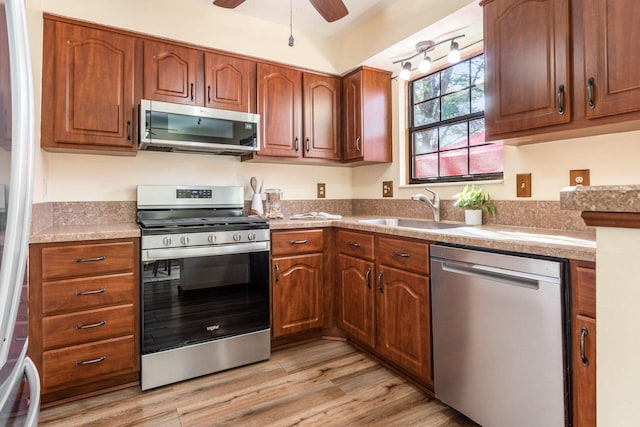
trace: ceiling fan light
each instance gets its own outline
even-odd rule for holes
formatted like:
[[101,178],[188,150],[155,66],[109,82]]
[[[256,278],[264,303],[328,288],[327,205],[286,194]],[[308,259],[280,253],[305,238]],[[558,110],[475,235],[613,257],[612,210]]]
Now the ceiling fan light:
[[424,59],[419,63],[418,70],[423,74],[428,72],[431,68],[431,59],[430,57],[425,55]]
[[403,64],[401,72],[399,74],[399,79],[404,80],[409,80],[411,76],[411,63],[407,61]]
[[449,53],[447,57],[448,62],[452,64],[459,62],[461,57],[458,43],[454,41],[452,41]]

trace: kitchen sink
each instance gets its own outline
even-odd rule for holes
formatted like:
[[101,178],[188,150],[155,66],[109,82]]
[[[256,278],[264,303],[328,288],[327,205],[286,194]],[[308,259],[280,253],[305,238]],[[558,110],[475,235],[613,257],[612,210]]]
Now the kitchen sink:
[[361,223],[380,225],[395,226],[399,227],[421,229],[449,229],[462,227],[466,224],[461,224],[437,222],[425,220],[399,219],[397,218],[380,218],[376,219],[365,219],[357,221]]

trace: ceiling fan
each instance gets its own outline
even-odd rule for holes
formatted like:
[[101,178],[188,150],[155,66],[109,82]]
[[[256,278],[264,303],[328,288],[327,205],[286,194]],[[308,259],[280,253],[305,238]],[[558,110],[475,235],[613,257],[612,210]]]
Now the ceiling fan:
[[[309,0],[309,1],[322,17],[328,22],[333,22],[344,17],[349,13],[342,0]],[[234,9],[246,0],[215,0],[213,4],[220,7]]]

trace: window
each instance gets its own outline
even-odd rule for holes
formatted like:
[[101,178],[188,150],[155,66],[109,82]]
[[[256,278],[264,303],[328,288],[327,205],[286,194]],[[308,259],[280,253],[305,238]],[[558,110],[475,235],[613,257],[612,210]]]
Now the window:
[[484,116],[484,55],[481,54],[439,71],[415,80],[409,83],[411,109],[409,157],[410,183],[450,182],[498,179],[503,178],[503,145],[485,143]]

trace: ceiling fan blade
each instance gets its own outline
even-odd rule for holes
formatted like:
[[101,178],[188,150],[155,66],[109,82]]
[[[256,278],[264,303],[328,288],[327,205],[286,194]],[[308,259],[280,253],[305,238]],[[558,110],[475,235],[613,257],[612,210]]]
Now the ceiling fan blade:
[[333,22],[340,19],[344,17],[349,13],[347,9],[342,0],[309,0],[310,2],[322,17],[328,22]]
[[235,8],[241,4],[246,0],[214,0],[213,4],[220,7],[232,9]]

